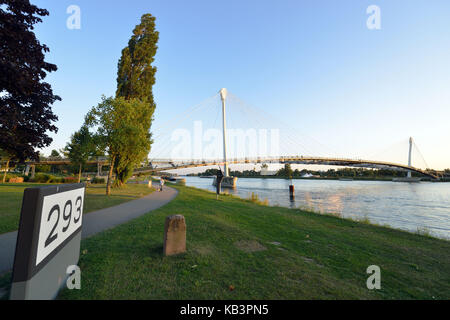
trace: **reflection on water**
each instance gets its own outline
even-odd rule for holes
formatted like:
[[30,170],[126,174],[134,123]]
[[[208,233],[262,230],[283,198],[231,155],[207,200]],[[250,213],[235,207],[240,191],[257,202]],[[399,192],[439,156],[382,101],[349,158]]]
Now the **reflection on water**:
[[328,209],[325,211],[329,212],[332,212],[341,213],[343,208],[342,197],[343,197],[343,193],[338,193],[340,194],[331,195],[327,198],[325,202],[328,203]]
[[[414,183],[400,183],[379,181],[294,180],[295,192],[295,198],[291,201],[289,193],[290,180],[277,179],[240,178],[237,183],[238,187],[234,190],[227,189],[223,192],[228,192],[244,198],[249,198],[253,191],[261,200],[268,199],[270,205],[276,205],[294,208],[310,208],[315,211],[339,214],[344,217],[359,219],[368,218],[371,222],[414,232],[424,228],[436,236],[450,239],[450,183],[432,183],[428,182]],[[212,178],[186,177],[186,185],[216,191],[212,184]]]

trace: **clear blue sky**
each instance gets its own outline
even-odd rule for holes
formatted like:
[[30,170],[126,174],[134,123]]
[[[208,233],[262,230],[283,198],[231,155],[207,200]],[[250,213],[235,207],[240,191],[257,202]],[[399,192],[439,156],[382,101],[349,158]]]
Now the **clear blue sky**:
[[[220,88],[225,87],[247,102],[279,117],[343,155],[366,157],[412,135],[430,166],[439,169],[450,167],[450,2],[446,0],[409,0],[271,1],[254,0],[202,1],[140,0],[118,1],[94,0],[32,0],[31,2],[51,12],[36,29],[37,37],[51,48],[46,60],[58,65],[59,70],[46,78],[64,101],[54,104],[54,111],[59,117],[59,131],[50,147],[44,150],[44,154],[63,147],[72,133],[81,127],[85,113],[99,102],[102,94],[114,95],[116,86],[117,62],[142,14],[150,13],[156,17],[160,40],[155,64],[158,70],[154,93],[157,105],[155,126],[216,93]],[[366,8],[373,3],[381,8],[381,30],[368,30]],[[66,29],[67,7],[73,4],[81,8],[81,30]]]

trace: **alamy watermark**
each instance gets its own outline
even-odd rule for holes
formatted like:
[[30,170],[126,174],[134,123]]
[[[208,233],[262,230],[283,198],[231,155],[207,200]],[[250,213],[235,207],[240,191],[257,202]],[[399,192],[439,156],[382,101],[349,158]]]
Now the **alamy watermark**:
[[81,270],[78,266],[74,265],[72,265],[67,268],[66,272],[69,276],[66,281],[66,285],[69,290],[81,290]]
[[[211,159],[220,159],[223,155],[223,134],[222,130],[212,128],[204,129],[202,121],[195,121],[193,130],[189,130],[182,128],[177,129],[172,132],[171,141],[177,145],[171,150],[171,159],[192,159],[196,160]],[[226,137],[227,143],[227,158],[232,159],[273,157],[279,156],[280,146],[280,133],[279,129],[256,129],[252,128],[246,129],[238,129],[228,129]]]
[[379,266],[375,265],[372,265],[367,268],[366,272],[370,275],[367,280],[366,284],[368,289],[371,290],[375,290],[373,289],[380,290],[381,288],[381,270]]
[[79,6],[75,5],[71,5],[67,8],[66,13],[70,15],[67,19],[66,21],[66,25],[69,30],[77,30],[81,29],[81,10]]
[[381,28],[381,10],[379,6],[375,5],[371,5],[367,8],[366,13],[371,16],[369,16],[366,22],[367,28],[370,30],[380,30]]

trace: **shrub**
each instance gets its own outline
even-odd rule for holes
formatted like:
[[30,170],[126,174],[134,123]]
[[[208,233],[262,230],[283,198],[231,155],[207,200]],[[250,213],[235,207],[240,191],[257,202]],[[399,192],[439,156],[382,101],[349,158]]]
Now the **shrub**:
[[267,198],[265,200],[261,201],[256,193],[252,192],[252,193],[248,200],[253,203],[265,206],[268,206],[269,204],[269,202]]
[[41,183],[49,183],[52,179],[53,177],[51,175],[44,173],[37,173],[33,179],[30,179],[30,182]]
[[22,183],[24,182],[24,178],[22,177],[13,177],[9,179],[9,183]]
[[55,183],[59,184],[64,183],[64,178],[52,176],[49,182],[50,183]]
[[[9,182],[11,178],[16,178],[16,175],[9,173],[7,173],[6,176],[6,182]],[[0,172],[0,182],[3,181],[4,172]]]
[[78,178],[74,177],[59,177],[44,173],[37,173],[33,179],[29,178],[26,177],[25,181],[27,181],[37,183],[50,183],[61,184],[65,183],[69,184],[72,183],[76,183],[78,182]]
[[178,180],[177,183],[177,184],[182,186],[186,186],[186,182],[183,178],[182,180]]
[[91,183],[94,184],[104,184],[106,183],[105,178],[100,178],[96,177],[92,179]]
[[66,177],[64,178],[63,179],[63,183],[76,183],[78,182],[78,178],[74,177]]
[[[6,182],[13,183],[20,183],[24,182],[24,177],[21,175],[14,174],[8,173],[6,176]],[[2,172],[0,175],[0,182],[2,181],[4,172],[3,174]]]
[[427,237],[432,237],[432,232],[426,227],[417,227],[417,229],[416,234],[421,235]]
[[36,168],[35,166],[36,173],[47,173],[51,171],[51,166],[49,165],[36,165]]

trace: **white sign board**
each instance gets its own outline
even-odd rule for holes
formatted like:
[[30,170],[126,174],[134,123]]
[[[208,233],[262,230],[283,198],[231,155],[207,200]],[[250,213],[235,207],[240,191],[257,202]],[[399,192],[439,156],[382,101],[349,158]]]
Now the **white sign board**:
[[40,224],[38,245],[37,247],[36,266],[75,232],[77,231],[82,224],[82,222],[85,188],[74,190],[47,196],[43,198],[42,214]]

